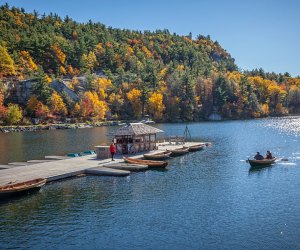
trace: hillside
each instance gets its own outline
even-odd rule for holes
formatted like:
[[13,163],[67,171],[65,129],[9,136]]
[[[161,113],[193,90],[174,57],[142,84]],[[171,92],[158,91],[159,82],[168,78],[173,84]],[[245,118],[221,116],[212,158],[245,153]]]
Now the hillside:
[[[213,112],[218,112],[225,118],[233,119],[281,115],[299,111],[300,97],[300,78],[292,78],[287,74],[266,73],[262,70],[239,72],[233,58],[217,42],[201,35],[194,39],[190,35],[186,36],[171,34],[168,30],[146,31],[136,31],[115,29],[99,23],[77,23],[67,16],[63,19],[56,14],[40,15],[36,12],[26,14],[24,10],[5,5],[0,7],[0,80],[0,118],[7,123],[17,123],[22,119],[11,121],[9,114],[18,112],[19,116],[34,117],[45,119],[58,119],[68,116],[79,120],[124,119],[138,119],[147,113],[158,121],[195,121],[208,118]],[[33,78],[32,95],[25,105],[18,106],[11,104],[10,83]],[[72,100],[65,93],[54,91],[50,84],[54,80],[67,79],[64,84],[80,99],[76,101]],[[84,81],[77,80],[83,77]]]

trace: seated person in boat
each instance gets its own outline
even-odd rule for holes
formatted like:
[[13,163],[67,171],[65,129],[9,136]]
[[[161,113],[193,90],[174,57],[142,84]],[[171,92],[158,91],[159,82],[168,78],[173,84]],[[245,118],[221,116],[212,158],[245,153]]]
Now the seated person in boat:
[[263,160],[264,158],[258,151],[254,157],[255,160]]
[[270,151],[268,150],[266,154],[266,159],[273,159],[273,157]]

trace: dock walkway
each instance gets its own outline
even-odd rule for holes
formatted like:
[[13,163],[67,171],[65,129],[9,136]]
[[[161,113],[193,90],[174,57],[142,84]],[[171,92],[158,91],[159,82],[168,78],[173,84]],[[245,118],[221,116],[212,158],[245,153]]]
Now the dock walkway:
[[[102,171],[105,175],[109,175],[109,169],[112,176],[121,176],[125,170],[112,169],[106,168],[108,167],[108,163],[112,163],[111,159],[97,160],[95,155],[88,155],[86,156],[77,157],[64,159],[59,160],[39,162],[32,164],[35,162],[30,162],[28,165],[24,164],[24,166],[16,166],[9,168],[0,170],[0,186],[5,185],[9,183],[15,183],[27,181],[38,178],[46,178],[48,182],[62,179],[79,175],[88,173],[87,169],[97,169],[101,175],[101,167],[103,167]],[[168,149],[172,149],[181,148],[183,145],[177,145],[165,143],[158,144],[158,150],[154,150],[146,153],[156,153],[164,151]],[[115,157],[114,165],[117,163],[124,163],[121,155]],[[200,143],[198,142],[187,142],[183,146],[190,146],[195,145]],[[143,156],[143,152],[130,157],[140,158]],[[17,165],[22,163],[16,163]]]

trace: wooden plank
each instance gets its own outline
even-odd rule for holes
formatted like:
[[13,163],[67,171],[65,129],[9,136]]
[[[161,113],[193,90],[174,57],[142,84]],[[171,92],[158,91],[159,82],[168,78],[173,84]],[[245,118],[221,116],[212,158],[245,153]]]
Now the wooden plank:
[[51,162],[56,160],[52,160],[48,159],[50,160],[29,160],[26,162],[30,163],[38,164],[37,163]]
[[23,162],[10,162],[12,163],[8,163],[8,165],[21,166],[27,166],[32,165],[35,163]]

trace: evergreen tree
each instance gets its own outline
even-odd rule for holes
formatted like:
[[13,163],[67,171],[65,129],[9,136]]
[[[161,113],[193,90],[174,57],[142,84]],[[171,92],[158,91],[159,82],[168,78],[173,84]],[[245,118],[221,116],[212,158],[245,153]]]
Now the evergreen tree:
[[35,82],[32,87],[32,91],[34,95],[38,98],[38,100],[45,104],[49,104],[50,103],[50,99],[53,91],[50,87],[48,82],[46,74],[41,70],[40,71],[37,77],[36,76]]

